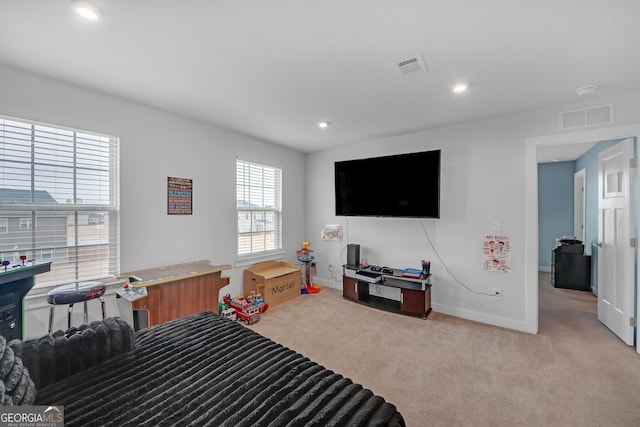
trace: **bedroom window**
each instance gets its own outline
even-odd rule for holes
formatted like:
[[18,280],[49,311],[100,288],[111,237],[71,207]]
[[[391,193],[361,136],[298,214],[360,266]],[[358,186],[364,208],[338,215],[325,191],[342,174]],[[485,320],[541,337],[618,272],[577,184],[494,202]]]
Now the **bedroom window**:
[[80,280],[96,280],[119,274],[119,140],[115,137],[0,116],[0,217],[4,218],[5,233],[0,234],[0,251],[5,259],[17,262],[22,254],[35,260],[52,259],[51,271],[35,276],[37,286],[52,286]]
[[282,169],[241,160],[236,160],[236,186],[238,241],[237,255],[239,259],[246,259],[272,255],[282,252]]

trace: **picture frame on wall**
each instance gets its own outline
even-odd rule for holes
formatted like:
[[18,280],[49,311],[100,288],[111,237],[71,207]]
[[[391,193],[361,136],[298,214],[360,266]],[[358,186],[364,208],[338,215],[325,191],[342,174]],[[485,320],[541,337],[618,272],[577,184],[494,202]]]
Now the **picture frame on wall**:
[[193,195],[193,180],[187,178],[167,177],[167,211],[168,215],[192,215],[193,211],[192,197]]

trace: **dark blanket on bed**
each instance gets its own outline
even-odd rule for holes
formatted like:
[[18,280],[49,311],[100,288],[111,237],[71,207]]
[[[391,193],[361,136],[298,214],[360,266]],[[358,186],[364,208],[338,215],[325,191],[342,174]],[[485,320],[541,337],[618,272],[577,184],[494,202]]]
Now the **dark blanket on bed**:
[[363,387],[291,350],[266,338],[242,325],[209,312],[203,312],[135,332],[135,350],[118,356],[37,391],[36,405],[64,405],[65,425],[128,425],[145,426],[173,425],[248,426],[375,425],[404,426],[404,420],[393,405]]

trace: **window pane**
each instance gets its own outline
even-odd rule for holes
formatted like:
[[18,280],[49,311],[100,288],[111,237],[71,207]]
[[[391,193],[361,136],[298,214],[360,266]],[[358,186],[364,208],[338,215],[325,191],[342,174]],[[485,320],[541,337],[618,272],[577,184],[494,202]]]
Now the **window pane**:
[[29,259],[52,260],[51,272],[35,276],[37,285],[66,283],[71,281],[99,279],[119,273],[119,204],[117,187],[119,170],[118,160],[118,139],[104,136],[17,121],[0,117],[0,154],[12,151],[0,161],[0,253],[5,259],[17,261],[22,254]]
[[238,255],[246,255],[281,249],[281,211],[281,170],[276,168],[237,160],[236,182],[238,217]]

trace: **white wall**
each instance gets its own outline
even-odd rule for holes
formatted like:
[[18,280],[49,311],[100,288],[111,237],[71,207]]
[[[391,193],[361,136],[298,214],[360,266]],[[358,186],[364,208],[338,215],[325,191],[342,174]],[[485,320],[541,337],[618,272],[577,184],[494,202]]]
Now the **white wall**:
[[[304,176],[304,155],[295,151],[124,100],[6,67],[0,65],[0,114],[118,136],[121,144],[121,272],[205,259],[217,265],[226,264],[235,265],[236,236],[235,185],[235,158],[283,167],[283,245],[286,261],[295,263],[295,253],[304,237],[304,185],[300,177]],[[193,216],[167,216],[167,176],[193,178]],[[26,329],[28,336],[45,333],[48,320],[46,303],[38,299],[28,305],[39,309],[27,313]],[[242,294],[242,267],[224,271],[232,280],[225,292]],[[55,323],[64,327],[64,309],[59,307]],[[113,314],[115,304],[110,304],[109,316]]]
[[[524,206],[528,191],[538,192],[527,188],[527,173],[537,173],[526,166],[525,140],[529,137],[557,133],[559,111],[610,102],[615,102],[617,123],[635,122],[640,114],[640,95],[633,94],[613,99],[588,100],[583,103],[483,120],[333,149],[308,155],[307,170],[306,234],[312,241],[316,256],[318,272],[315,283],[340,288],[341,265],[346,262],[346,243],[358,243],[369,263],[392,266],[398,268],[412,267],[419,268],[421,259],[431,259],[433,276],[432,303],[434,311],[533,333],[537,333],[537,238],[527,238],[528,219],[538,212],[528,212]],[[442,149],[441,185],[441,219],[433,220],[350,217],[336,217],[334,212],[333,161],[426,150]],[[512,252],[512,271],[508,274],[486,271],[481,268],[482,259],[481,246],[483,233],[492,233],[494,222],[500,222],[502,232],[510,237]],[[320,231],[323,224],[343,224],[346,239],[341,243],[320,241]],[[471,292],[458,283],[456,278],[474,291],[488,293],[495,287],[503,290],[503,300],[498,302],[492,297]],[[422,225],[427,231],[439,255],[456,279],[447,272],[427,240]],[[328,264],[335,266],[333,276],[328,270]],[[370,190],[375,198],[375,189]]]
[[[302,240],[311,240],[318,264],[316,283],[339,288],[339,282],[332,281],[327,265],[335,265],[334,278],[340,278],[346,243],[322,242],[319,233],[323,224],[343,224],[349,242],[362,244],[362,253],[371,262],[399,267],[418,266],[421,258],[432,259],[434,311],[530,332],[537,332],[537,222],[537,200],[535,163],[528,165],[524,139],[557,133],[558,111],[611,102],[615,103],[617,124],[637,122],[640,115],[640,93],[609,99],[586,99],[577,104],[473,122],[357,144],[307,155],[177,116],[106,95],[0,66],[0,114],[115,135],[121,137],[122,272],[207,258],[216,264],[235,264],[234,160],[235,156],[284,168],[284,237],[285,261],[293,262]],[[442,148],[441,219],[422,221],[443,261],[459,280],[480,293],[501,287],[504,299],[498,302],[487,296],[473,294],[457,283],[445,270],[426,240],[419,219],[344,218],[334,216],[333,161]],[[499,220],[503,232],[511,237],[513,254],[512,273],[504,274],[481,270],[481,235],[491,231],[494,222]],[[166,216],[166,176],[194,178],[194,216]],[[47,324],[46,303],[34,301],[32,305],[41,307],[27,313],[27,334],[40,334]],[[230,293],[242,293],[242,268],[230,270]],[[63,309],[55,321],[62,327]],[[115,310],[113,301],[108,308],[108,315]]]

